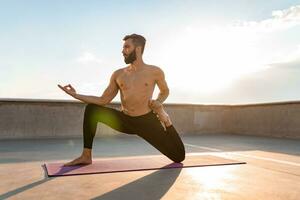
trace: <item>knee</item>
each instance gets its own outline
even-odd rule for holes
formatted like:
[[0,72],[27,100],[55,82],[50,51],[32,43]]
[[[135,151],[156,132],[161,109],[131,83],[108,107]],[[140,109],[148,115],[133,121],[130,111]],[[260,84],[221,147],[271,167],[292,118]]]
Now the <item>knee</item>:
[[185,153],[183,153],[179,154],[176,158],[176,159],[173,160],[174,162],[179,163],[185,160]]
[[97,104],[88,103],[85,108],[85,114],[89,113],[97,108],[98,109],[104,108],[102,107],[104,106],[95,105]]
[[88,103],[86,106],[87,111],[88,110],[96,107],[97,106],[99,105],[97,105],[92,103]]
[[179,163],[185,160],[185,150],[183,147],[181,150],[176,153],[176,154],[172,159],[174,162]]

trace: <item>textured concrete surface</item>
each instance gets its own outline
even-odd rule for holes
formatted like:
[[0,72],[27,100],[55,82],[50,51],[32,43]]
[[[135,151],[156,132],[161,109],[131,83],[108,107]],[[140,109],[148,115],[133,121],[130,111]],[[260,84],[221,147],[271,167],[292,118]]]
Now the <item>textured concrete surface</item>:
[[[291,138],[296,138],[300,139],[300,102],[282,102],[280,103],[257,104],[247,105],[199,105],[177,104],[165,104],[165,108],[169,114],[177,130],[182,134],[205,134],[210,133],[237,134]],[[31,100],[9,99],[0,99],[0,139],[35,138],[52,138],[81,137],[82,133],[82,126],[84,109],[86,104],[78,101],[54,100]],[[96,138],[104,135],[117,136],[119,133],[103,124],[99,123]],[[120,105],[116,103],[107,106],[119,109]]]
[[[299,199],[300,193],[300,140],[234,135],[196,135],[192,136],[184,135],[183,139],[187,152],[197,154],[209,154],[248,162],[247,164],[239,165],[156,170],[87,175],[47,178],[41,165],[46,162],[57,161],[68,161],[81,154],[82,144],[82,139],[75,138],[61,139],[44,139],[0,140],[0,199],[109,199],[113,200],[124,199],[143,199],[147,200],[164,199],[185,199],[189,200],[194,199],[259,199],[280,199],[284,200]],[[94,159],[106,157],[116,157],[160,154],[157,150],[138,137],[125,135],[116,137],[97,137],[94,143],[93,155]]]

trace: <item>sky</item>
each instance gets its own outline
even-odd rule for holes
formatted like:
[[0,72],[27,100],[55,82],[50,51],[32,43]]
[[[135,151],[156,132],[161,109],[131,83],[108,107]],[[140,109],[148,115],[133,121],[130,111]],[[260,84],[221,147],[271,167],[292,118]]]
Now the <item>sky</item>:
[[[0,0],[0,98],[53,99],[75,99],[58,88],[57,84],[65,85],[71,84],[79,94],[101,96],[108,84],[111,74],[116,70],[126,66],[122,54],[123,37],[128,34],[135,33],[143,35],[147,39],[144,55],[145,63],[158,66],[163,70],[171,93],[164,103],[219,104],[240,104],[291,101],[300,101],[300,0],[273,0],[263,1],[257,0],[195,1],[187,0],[169,1],[165,0],[141,1],[113,1],[39,0]],[[120,102],[119,93],[112,102]],[[152,98],[156,98],[159,91],[157,87]]]

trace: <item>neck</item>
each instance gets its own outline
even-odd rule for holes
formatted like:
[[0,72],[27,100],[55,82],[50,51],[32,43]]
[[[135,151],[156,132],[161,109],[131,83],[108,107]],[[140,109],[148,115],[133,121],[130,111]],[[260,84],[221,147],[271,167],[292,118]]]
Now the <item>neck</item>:
[[143,58],[138,58],[132,63],[131,64],[129,67],[129,69],[131,69],[135,71],[136,71],[143,67],[145,64],[142,59]]

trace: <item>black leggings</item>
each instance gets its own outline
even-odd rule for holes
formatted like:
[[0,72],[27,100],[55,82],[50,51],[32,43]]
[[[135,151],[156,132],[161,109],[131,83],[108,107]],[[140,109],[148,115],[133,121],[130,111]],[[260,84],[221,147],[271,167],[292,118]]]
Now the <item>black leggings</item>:
[[96,131],[98,122],[103,123],[116,130],[123,133],[130,134],[135,134],[141,137],[170,159],[175,162],[182,162],[185,158],[185,149],[183,144],[176,130],[173,125],[166,127],[166,132],[156,115],[156,114],[151,111],[146,114],[138,116],[130,116],[125,114],[121,111],[111,108],[94,104],[87,104],[85,109],[83,126],[84,148],[92,149],[93,141]]

